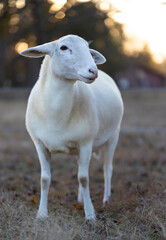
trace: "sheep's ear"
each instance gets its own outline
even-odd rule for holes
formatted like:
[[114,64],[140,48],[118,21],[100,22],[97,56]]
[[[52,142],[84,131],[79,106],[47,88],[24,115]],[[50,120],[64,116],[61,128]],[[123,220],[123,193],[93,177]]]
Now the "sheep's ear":
[[106,61],[105,57],[100,53],[98,51],[91,49],[90,48],[90,52],[94,60],[97,65],[105,63]]
[[52,47],[52,43],[48,43],[44,44],[34,47],[21,51],[20,54],[23,56],[31,58],[39,58],[44,56],[48,54],[49,55],[51,55]]

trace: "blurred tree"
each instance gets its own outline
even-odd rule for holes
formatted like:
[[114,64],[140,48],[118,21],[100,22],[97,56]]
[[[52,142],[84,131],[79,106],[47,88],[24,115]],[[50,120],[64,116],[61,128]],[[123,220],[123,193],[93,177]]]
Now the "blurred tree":
[[[159,69],[161,72],[162,73],[166,76],[166,59],[159,65]],[[166,86],[166,82],[165,80],[165,84]]]
[[141,52],[136,52],[134,56],[134,53],[132,56],[128,57],[127,65],[128,64],[130,66],[143,66],[148,67],[152,69],[156,69],[156,64],[153,59],[152,53],[150,52],[149,47],[146,43],[145,45]]
[[7,30],[6,26],[8,25],[9,19],[9,8],[8,3],[7,1],[2,4],[4,5],[0,5],[1,6],[0,9],[0,54],[1,52],[0,57],[0,87],[2,87],[6,78],[6,45]]
[[123,54],[123,42],[124,38],[123,33],[123,27],[119,23],[115,22],[111,16],[111,9],[102,9],[99,3],[101,1],[92,1],[80,3],[75,0],[62,1],[52,0],[7,0],[1,3],[0,4],[0,48],[1,52],[0,59],[0,86],[25,87],[31,87],[37,79],[41,61],[41,59],[26,59],[18,55],[18,52],[25,48],[53,40],[67,34],[76,34],[88,40],[94,40],[91,47],[101,52],[106,57],[107,61],[101,68],[113,77],[118,71],[122,71],[125,67],[129,59]]

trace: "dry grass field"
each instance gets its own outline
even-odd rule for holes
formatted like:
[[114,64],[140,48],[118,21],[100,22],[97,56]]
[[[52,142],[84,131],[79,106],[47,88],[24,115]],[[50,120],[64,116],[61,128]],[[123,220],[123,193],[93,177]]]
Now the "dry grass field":
[[125,104],[125,112],[122,125],[122,129],[114,160],[114,167],[112,183],[112,196],[110,205],[104,208],[102,207],[103,185],[102,158],[100,162],[92,158],[90,169],[90,183],[91,195],[97,214],[97,221],[93,224],[86,223],[82,207],[77,205],[77,164],[75,158],[63,155],[53,156],[51,161],[52,173],[52,181],[49,193],[49,218],[44,222],[38,222],[34,221],[39,202],[40,192],[40,168],[38,159],[33,145],[24,127],[24,118],[26,106],[26,98],[18,95],[10,97],[7,95],[0,96],[0,210],[0,239],[21,240],[128,240],[162,240],[166,239],[166,91],[162,90],[160,91],[127,91],[122,93]]

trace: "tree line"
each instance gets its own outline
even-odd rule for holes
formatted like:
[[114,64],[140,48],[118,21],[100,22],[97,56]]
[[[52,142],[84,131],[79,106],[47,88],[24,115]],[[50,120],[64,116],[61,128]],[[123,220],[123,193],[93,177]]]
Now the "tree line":
[[[113,77],[120,71],[126,68],[127,64],[133,60],[124,54],[123,49],[123,42],[125,39],[123,31],[123,26],[115,21],[107,11],[104,11],[98,7],[97,3],[92,1],[81,3],[74,0],[69,0],[65,2],[63,6],[56,5],[56,1],[53,5],[53,0],[7,0],[0,3],[0,74],[0,87],[32,87],[37,79],[40,66],[42,59],[28,59],[21,57],[18,53],[25,44],[30,47],[54,40],[66,34],[75,34],[85,38],[87,41],[92,40],[91,47],[101,52],[106,57],[107,62],[99,68],[101,68]],[[146,56],[140,56],[147,58],[150,62],[148,53]],[[109,11],[111,13],[111,5]]]

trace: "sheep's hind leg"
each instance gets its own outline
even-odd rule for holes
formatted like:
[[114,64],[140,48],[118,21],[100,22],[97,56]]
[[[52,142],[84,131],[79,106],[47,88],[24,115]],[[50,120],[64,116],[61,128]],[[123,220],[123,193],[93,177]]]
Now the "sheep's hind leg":
[[78,194],[78,198],[77,199],[78,203],[83,204],[83,202],[82,189],[81,184],[79,182]]
[[84,205],[84,209],[86,220],[95,220],[95,213],[90,196],[89,189],[89,164],[91,159],[92,149],[92,143],[89,143],[82,146],[80,146],[79,160],[78,163],[78,180],[81,187],[80,188],[80,195],[82,195]]
[[111,193],[111,182],[113,167],[113,158],[114,154],[117,144],[119,136],[119,131],[118,129],[114,137],[109,141],[107,143],[103,148],[102,151],[103,151],[102,153],[104,160],[104,164],[103,168],[104,172],[104,191],[103,206],[104,206],[110,201]]
[[43,219],[47,217],[48,215],[47,204],[48,192],[51,180],[50,163],[49,163],[51,156],[50,152],[48,150],[43,144],[42,142],[35,142],[35,144],[39,159],[41,167],[41,192],[40,203],[38,211],[36,218],[39,219]]

